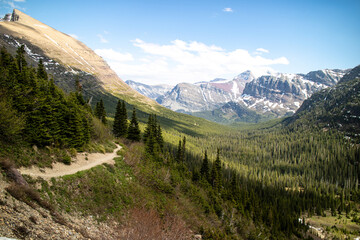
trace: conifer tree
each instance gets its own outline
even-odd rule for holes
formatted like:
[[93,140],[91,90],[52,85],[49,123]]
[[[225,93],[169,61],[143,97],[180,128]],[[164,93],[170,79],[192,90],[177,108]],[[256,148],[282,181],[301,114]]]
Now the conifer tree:
[[143,139],[147,147],[147,151],[151,154],[159,153],[163,151],[164,140],[163,139],[160,124],[158,124],[156,115],[150,114],[149,116],[147,125],[144,134]]
[[162,134],[162,132],[160,124],[157,127],[156,136],[156,140],[158,144],[160,152],[162,152],[164,147],[164,140]]
[[204,158],[202,164],[200,172],[202,178],[207,179],[205,180],[209,180],[209,165],[208,161],[207,150],[205,150]]
[[127,137],[129,140],[136,141],[140,141],[141,137],[140,134],[141,134],[138,123],[136,115],[136,110],[137,109],[133,108],[132,118],[131,119],[130,124],[128,128],[128,132]]
[[182,158],[182,142],[183,141],[179,140],[178,146],[176,154],[176,160],[177,162],[181,162]]
[[20,72],[20,73],[27,69],[27,63],[25,57],[25,50],[24,45],[22,45],[17,49],[16,53],[17,53],[16,57],[16,61],[18,68],[18,69]]
[[214,188],[214,189],[218,190],[221,185],[222,181],[222,176],[221,163],[219,155],[219,149],[217,149],[217,156],[215,161],[212,166],[211,173],[211,183]]
[[[54,83],[53,79],[48,81],[46,72],[41,60],[37,69],[27,66],[24,55],[24,46],[18,48],[16,58],[12,58],[3,48],[1,51],[0,58],[0,95],[4,89],[8,97],[12,99],[13,104],[6,106],[21,114],[22,122],[13,120],[13,122],[19,124],[19,129],[23,128],[22,133],[24,140],[31,144],[34,144],[40,147],[51,145],[58,147],[80,147],[91,139],[90,138],[89,109],[83,107],[76,97],[76,93],[72,93],[66,98],[64,94]],[[7,111],[10,118],[12,112]]]
[[48,78],[48,76],[44,66],[43,63],[42,59],[40,59],[38,65],[37,71],[37,75],[38,79],[42,79],[47,80]]
[[104,106],[104,105],[102,98],[96,105],[94,114],[95,114],[96,117],[101,120],[103,124],[106,124],[107,123],[106,116],[106,112]]
[[127,114],[126,105],[124,101],[122,101],[121,114],[119,129],[119,135],[123,137],[125,137],[128,131],[128,123]]
[[127,131],[127,114],[125,105],[124,101],[121,101],[119,100],[116,107],[116,111],[114,119],[113,132],[116,137],[123,137],[126,135]]
[[119,99],[116,107],[116,110],[114,118],[113,131],[113,135],[114,133],[115,137],[120,137],[119,131],[120,125],[120,121],[122,108],[122,104],[120,100]]
[[182,144],[181,149],[181,159],[182,157],[181,161],[184,162],[185,162],[186,158],[185,160],[186,156],[185,154],[186,152],[186,138],[184,135]]
[[84,106],[85,104],[86,106],[86,101],[84,99],[82,92],[82,86],[79,79],[79,75],[76,75],[75,84],[75,91],[76,89],[75,93],[77,100],[79,104]]
[[153,127],[154,121],[153,116],[154,115],[150,114],[148,120],[147,125],[145,129],[143,137],[143,141],[146,143],[151,135],[152,135],[153,131]]
[[185,162],[186,143],[186,138],[184,135],[182,142],[180,139],[179,142],[178,147],[176,155],[176,161],[181,162]]

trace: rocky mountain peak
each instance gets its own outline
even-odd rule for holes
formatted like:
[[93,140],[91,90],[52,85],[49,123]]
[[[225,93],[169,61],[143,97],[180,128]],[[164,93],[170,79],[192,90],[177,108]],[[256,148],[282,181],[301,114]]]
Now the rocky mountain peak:
[[11,21],[14,22],[19,21],[20,17],[18,13],[17,15],[17,11],[15,8],[12,13],[10,13],[4,14],[6,15],[2,18],[0,18],[0,21],[9,21],[7,22]]
[[19,21],[20,16],[16,13],[16,9],[14,9],[12,14],[11,17],[11,21],[13,21],[14,22]]
[[246,81],[251,81],[257,78],[255,76],[250,70],[246,70],[248,71],[245,71],[235,77],[234,80],[238,80],[239,82],[239,80]]

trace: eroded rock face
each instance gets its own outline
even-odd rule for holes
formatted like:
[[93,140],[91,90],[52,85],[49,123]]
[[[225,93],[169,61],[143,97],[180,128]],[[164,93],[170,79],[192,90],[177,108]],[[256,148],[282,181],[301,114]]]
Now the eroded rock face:
[[15,12],[15,8],[11,16],[11,21],[15,22],[18,21],[19,21],[20,16]]

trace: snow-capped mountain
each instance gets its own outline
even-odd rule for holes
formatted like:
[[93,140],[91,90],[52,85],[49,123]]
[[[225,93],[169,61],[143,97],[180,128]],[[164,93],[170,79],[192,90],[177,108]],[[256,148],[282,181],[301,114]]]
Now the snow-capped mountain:
[[312,71],[305,75],[303,74],[281,74],[281,73],[274,75],[262,76],[246,84],[243,94],[240,99],[247,107],[260,113],[271,112],[278,116],[282,116],[294,113],[300,106],[304,100],[308,98],[314,93],[327,87],[335,85],[345,74],[349,70],[331,70],[328,69],[324,70]]
[[[301,106],[302,102],[316,92],[336,84],[349,70],[327,69],[323,70],[313,71],[306,74],[295,74],[273,73],[256,78],[254,74],[250,71],[246,71],[236,76],[231,80],[218,78],[207,82],[199,82],[194,84],[186,83],[177,84],[172,90],[161,95],[155,86],[143,85],[139,84],[136,86],[129,84],[131,86],[142,94],[149,96],[151,93],[156,92],[160,94],[156,101],[169,109],[181,112],[198,113],[202,116],[207,114],[211,111],[219,109],[229,102],[238,103],[252,111],[268,116],[280,117],[286,115],[292,114]],[[228,104],[226,108],[229,113],[231,106],[238,106],[235,104]],[[234,109],[233,113],[237,113],[237,109]]]
[[213,110],[231,101],[237,101],[240,99],[246,83],[255,79],[255,76],[249,70],[236,76],[233,80],[217,79],[207,82],[201,82],[193,84],[187,83],[181,83],[177,85],[170,91],[157,99],[157,102],[168,108],[175,111],[186,112],[196,112]]
[[232,80],[215,80],[205,83],[215,87],[223,90],[232,94],[234,100],[235,100],[241,96],[245,87],[246,83],[250,82],[255,79],[255,78],[254,74],[250,71],[245,71],[237,76]]
[[128,80],[124,82],[129,85],[132,88],[141,94],[155,100],[157,98],[164,95],[165,94],[173,88],[174,86],[164,84],[156,85],[149,85],[145,84],[130,80]]
[[313,94],[310,98],[306,99],[302,105],[291,118],[287,119],[286,123],[292,127],[304,125],[316,125],[328,129],[330,128],[339,130],[347,135],[347,137],[357,139],[360,135],[360,93],[359,95],[360,87],[360,64],[345,75],[336,85]]
[[171,91],[160,97],[156,99],[157,102],[166,107],[172,110],[180,112],[195,112],[215,109],[221,106],[225,103],[230,101],[234,98],[231,93],[219,88],[215,87],[210,84],[199,84],[201,85],[186,83],[180,83],[175,86]]

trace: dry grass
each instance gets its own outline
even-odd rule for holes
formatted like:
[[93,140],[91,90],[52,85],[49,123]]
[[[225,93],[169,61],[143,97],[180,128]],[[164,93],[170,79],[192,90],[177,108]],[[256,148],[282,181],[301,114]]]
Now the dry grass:
[[0,165],[1,167],[5,172],[8,178],[13,181],[17,184],[20,185],[27,186],[28,184],[21,174],[20,173],[15,167],[15,164],[11,161],[7,159],[4,159],[0,161]]
[[124,227],[120,232],[121,239],[131,240],[146,239],[158,240],[176,239],[180,240],[184,239],[191,239],[192,235],[189,229],[183,221],[177,217],[173,216],[165,216],[162,218],[160,218],[156,211],[137,208],[130,210],[130,215],[129,219]]
[[36,208],[36,207],[35,203],[44,208],[49,210],[50,211],[54,211],[54,207],[49,203],[41,198],[40,194],[38,192],[28,185],[18,185],[15,183],[11,183],[6,189],[13,197],[28,204],[30,206],[34,208]]
[[143,143],[133,142],[135,143],[128,143],[127,146],[128,149],[125,154],[124,159],[125,163],[132,167],[135,167],[139,165],[141,159],[144,159],[144,154],[142,150],[143,146]]

